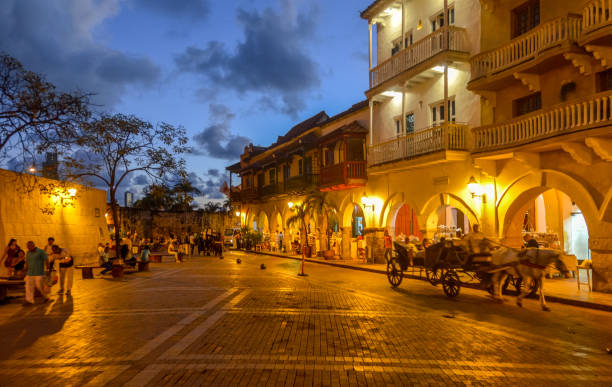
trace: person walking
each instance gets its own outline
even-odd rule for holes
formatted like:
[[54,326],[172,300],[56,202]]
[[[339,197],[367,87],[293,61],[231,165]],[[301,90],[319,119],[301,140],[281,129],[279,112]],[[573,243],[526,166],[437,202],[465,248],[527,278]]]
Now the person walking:
[[384,254],[385,260],[388,264],[389,263],[392,256],[392,239],[388,232],[389,231],[385,229],[384,234],[384,250],[385,248]]
[[193,233],[189,235],[189,246],[190,256],[193,256],[194,254],[195,247],[196,243],[195,238],[195,233],[194,235]]
[[30,306],[34,305],[35,290],[38,289],[44,299],[44,303],[48,302],[49,298],[43,288],[43,281],[45,274],[45,269],[48,264],[48,256],[45,251],[37,247],[33,241],[27,241],[27,247],[28,251],[26,255],[27,271],[25,279],[25,301],[22,306]]
[[52,248],[55,243],[55,241],[54,237],[49,237],[47,241],[47,243],[44,247],[44,249],[45,253],[49,256],[54,253]]
[[60,273],[59,278],[59,282],[60,288],[57,294],[64,294],[64,289],[66,294],[70,296],[73,283],[74,262],[72,257],[66,249],[61,248],[57,245],[53,245],[52,249],[53,251],[53,261],[57,261],[59,264],[59,269]]

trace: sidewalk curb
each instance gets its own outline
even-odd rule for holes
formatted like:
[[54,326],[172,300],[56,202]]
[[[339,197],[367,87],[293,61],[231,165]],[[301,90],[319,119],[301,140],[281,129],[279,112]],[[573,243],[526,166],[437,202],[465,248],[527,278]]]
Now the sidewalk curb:
[[[578,307],[609,312],[612,312],[612,305],[598,303],[587,301],[570,299],[556,296],[546,295],[546,301],[553,302]],[[362,267],[358,267],[346,264],[324,261],[314,260],[306,257],[306,262],[319,264],[354,270],[386,275],[386,271],[372,268]],[[261,255],[273,256],[274,257],[301,261],[301,258],[297,257],[291,257],[270,252],[265,252],[247,251],[250,253]],[[428,280],[426,278],[408,274],[404,274],[404,278],[426,281]],[[482,290],[476,285],[468,284],[463,285],[472,289]],[[241,250],[233,249],[230,251],[236,251],[247,252],[246,250]]]

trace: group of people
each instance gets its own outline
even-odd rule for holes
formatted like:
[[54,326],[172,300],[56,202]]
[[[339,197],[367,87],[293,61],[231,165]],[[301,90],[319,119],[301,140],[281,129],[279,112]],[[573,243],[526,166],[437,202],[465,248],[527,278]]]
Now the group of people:
[[[123,264],[135,267],[139,259],[143,262],[147,262],[151,253],[151,248],[150,246],[152,242],[150,239],[143,238],[136,242],[138,236],[129,234],[121,239],[119,249],[116,248],[116,244],[114,238],[105,244],[99,242],[98,246],[99,264],[103,269],[100,273],[100,275],[104,275],[111,271],[113,265],[119,258],[122,260]],[[116,253],[118,249],[119,254]],[[137,246],[134,245],[138,242]]]
[[25,280],[25,299],[24,306],[33,305],[36,289],[42,295],[44,302],[48,302],[50,290],[57,280],[55,265],[57,261],[59,273],[59,294],[71,295],[73,281],[74,259],[67,249],[59,246],[53,237],[49,237],[44,249],[38,248],[33,241],[28,241],[26,245],[27,253],[19,246],[16,239],[10,239],[9,243],[0,259],[0,263],[7,269],[9,278]]

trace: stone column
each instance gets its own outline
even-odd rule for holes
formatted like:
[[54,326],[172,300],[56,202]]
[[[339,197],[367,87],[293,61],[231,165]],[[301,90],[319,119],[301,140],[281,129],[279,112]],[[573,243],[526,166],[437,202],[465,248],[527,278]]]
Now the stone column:
[[367,247],[368,245],[368,255],[367,257],[369,262],[380,263],[385,263],[384,252],[384,228],[366,228],[364,231]]
[[593,271],[592,278],[593,290],[603,292],[612,293],[612,238],[605,238],[589,238],[589,247],[591,250],[591,254]]
[[341,250],[341,255],[342,259],[351,259],[350,252],[351,243],[352,237],[352,228],[353,227],[350,226],[346,227],[342,227],[341,230],[342,235]]

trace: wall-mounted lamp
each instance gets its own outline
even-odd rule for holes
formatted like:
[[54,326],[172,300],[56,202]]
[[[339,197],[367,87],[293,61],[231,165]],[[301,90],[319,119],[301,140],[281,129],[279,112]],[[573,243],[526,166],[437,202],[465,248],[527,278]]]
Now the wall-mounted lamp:
[[31,173],[35,173],[37,172],[36,168],[32,166],[33,167],[31,167],[27,170]]
[[364,207],[371,207],[372,211],[376,210],[375,209],[375,201],[367,197],[364,192],[364,194],[361,199],[361,202]]
[[67,190],[68,194],[72,197],[76,196],[77,190],[75,188],[71,188]]
[[417,27],[417,30],[421,30],[423,27],[421,19],[419,19]]
[[236,211],[235,214],[236,217],[240,217],[241,214],[240,211]]
[[473,198],[477,197],[481,197],[483,200],[484,203],[486,199],[485,193],[484,195],[483,189],[479,182],[473,177],[475,176],[471,176],[467,185],[468,189],[468,190]]
[[288,203],[288,208],[292,209],[294,205],[295,204],[291,201],[289,202]]

